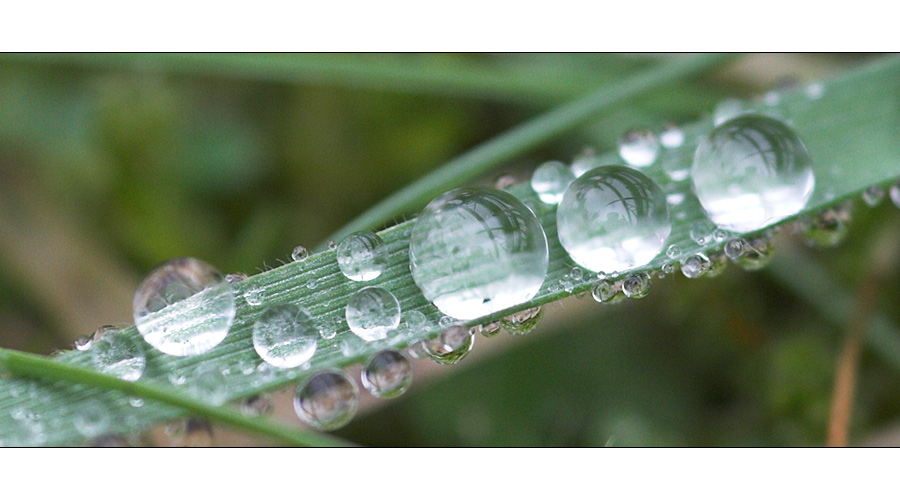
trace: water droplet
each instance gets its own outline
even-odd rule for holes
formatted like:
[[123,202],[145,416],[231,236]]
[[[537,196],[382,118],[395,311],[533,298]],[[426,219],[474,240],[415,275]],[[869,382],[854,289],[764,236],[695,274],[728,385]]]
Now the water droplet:
[[93,345],[90,350],[93,364],[99,371],[127,381],[137,381],[142,375],[146,365],[146,357],[142,343],[136,338],[131,337],[115,326],[103,326],[94,335]]
[[241,403],[241,413],[246,416],[251,417],[259,417],[265,415],[271,414],[274,408],[274,405],[270,397],[263,395],[255,395],[244,399]]
[[381,238],[372,231],[363,231],[350,234],[341,242],[337,249],[336,256],[338,264],[343,274],[348,278],[355,281],[370,281],[380,276],[385,267],[387,258],[386,249]]
[[496,336],[500,332],[501,326],[501,321],[495,321],[490,323],[483,325],[481,333],[484,337],[489,338]]
[[649,293],[652,283],[650,275],[646,271],[629,276],[623,281],[622,290],[626,297],[637,299],[643,298]]
[[896,207],[900,208],[900,183],[896,183],[890,187],[889,191],[889,195],[892,202]]
[[690,231],[690,235],[693,241],[700,245],[704,245],[710,241],[710,237],[716,229],[716,225],[711,222],[706,220],[700,220],[693,224]]
[[724,254],[711,254],[709,257],[709,266],[705,273],[701,274],[705,278],[713,278],[719,276],[727,267],[727,260]]
[[691,279],[699,277],[709,270],[710,264],[709,259],[704,253],[698,253],[688,257],[681,262],[681,269],[684,276]]
[[807,98],[811,100],[815,100],[819,99],[823,96],[825,92],[825,88],[823,84],[819,82],[815,82],[808,85],[805,90],[805,94]]
[[883,200],[885,196],[885,190],[879,186],[870,186],[863,192],[862,197],[864,202],[870,207],[874,207],[880,204]]
[[330,250],[334,250],[337,248],[338,244],[333,240],[329,240],[327,245]]
[[750,238],[744,240],[744,250],[740,257],[734,262],[747,271],[754,271],[764,268],[771,260],[774,254],[774,247],[768,237],[762,236]]
[[746,112],[747,108],[741,99],[734,98],[728,98],[718,103],[713,112],[713,123],[717,126],[733,118],[737,117]]
[[442,316],[439,320],[438,325],[442,328],[450,327],[449,326],[458,322],[457,320],[448,316]]
[[625,296],[621,289],[621,284],[610,280],[604,280],[594,284],[591,289],[591,293],[594,300],[599,303],[608,304],[612,304],[620,302],[624,300]]
[[226,281],[231,284],[239,283],[247,279],[249,277],[243,273],[230,273],[225,276]]
[[94,437],[100,435],[106,431],[110,421],[109,413],[102,406],[90,405],[85,405],[76,415],[74,421],[74,428],[81,434],[86,437]]
[[570,274],[573,280],[578,281],[579,281],[583,280],[584,274],[583,268],[575,267],[571,270]]
[[298,262],[304,260],[308,257],[309,253],[305,247],[301,246],[296,246],[292,251],[291,257],[293,261]]
[[543,164],[536,169],[532,175],[530,185],[542,202],[551,205],[557,205],[561,199],[568,185],[576,178],[571,169],[561,162],[557,161],[551,161]]
[[668,247],[666,251],[666,255],[671,259],[677,259],[681,256],[682,252],[681,248],[674,244]]
[[660,136],[660,142],[664,148],[671,149],[677,148],[683,145],[685,138],[683,130],[675,124],[664,124]]
[[726,256],[732,260],[736,260],[743,254],[744,248],[744,242],[741,238],[737,238],[728,241],[724,247],[724,252]]
[[264,302],[265,294],[265,288],[262,284],[253,283],[246,288],[243,294],[245,300],[249,305],[254,306],[260,305]]
[[134,297],[134,318],[137,329],[148,343],[163,353],[175,356],[190,356],[207,352],[221,342],[227,334],[235,317],[235,302],[231,286],[218,271],[208,264],[192,258],[183,258],[170,261],[156,268],[141,284]]
[[409,356],[415,359],[421,359],[429,355],[425,346],[426,345],[424,341],[418,341],[413,343],[408,347],[407,352]]
[[80,336],[74,343],[74,349],[80,351],[85,351],[89,350],[92,345],[93,341],[91,337],[85,336]]
[[367,342],[386,339],[388,333],[398,328],[400,322],[401,312],[399,303],[393,294],[381,287],[365,287],[354,293],[350,298],[345,310],[345,314],[348,326],[352,332]]
[[487,315],[526,302],[536,295],[546,276],[549,263],[547,239],[542,227],[533,213],[511,194],[486,188],[472,187],[450,190],[429,203],[415,223],[410,240],[410,267],[414,280],[426,298],[447,315],[465,320]]
[[690,170],[693,159],[693,152],[695,148],[686,146],[675,149],[664,149],[661,153],[660,163],[664,173],[673,181],[679,182],[688,178],[690,174]]
[[571,294],[574,291],[575,287],[574,283],[571,281],[566,279],[561,282],[562,287],[566,292]]
[[392,350],[383,350],[373,355],[366,363],[361,374],[362,385],[373,395],[380,398],[393,398],[401,395],[408,389],[412,381],[412,371],[409,359],[400,352]]
[[424,313],[416,310],[406,312],[406,323],[410,331],[414,333],[421,330],[425,328],[426,323],[427,319]]
[[543,312],[542,307],[538,306],[517,312],[503,318],[500,323],[504,330],[513,335],[524,335],[530,332],[536,328],[543,316]]
[[314,278],[309,278],[306,283],[307,288],[311,290],[317,289],[318,285],[318,281]]
[[812,246],[825,247],[833,247],[838,245],[846,238],[848,231],[848,225],[851,215],[852,204],[848,201],[837,206],[826,209],[816,214],[802,218],[797,222],[797,226],[802,235],[806,238],[808,244]]
[[283,304],[268,308],[261,314],[253,324],[252,339],[255,350],[262,359],[272,365],[279,368],[293,368],[301,365],[311,359],[316,351],[319,332],[318,328],[309,312],[293,304]]
[[184,372],[180,369],[172,369],[167,375],[168,380],[170,384],[178,386],[182,385],[186,382],[187,378]]
[[558,208],[557,221],[560,242],[576,263],[592,271],[612,272],[629,270],[649,263],[664,247],[671,228],[666,200],[659,186],[643,173],[625,166],[606,166],[597,168],[583,175],[571,184]]
[[595,151],[591,148],[585,148],[573,161],[570,168],[573,174],[576,178],[593,169],[601,165],[600,164]]
[[323,319],[320,325],[319,333],[322,338],[327,340],[332,339],[336,336],[338,327],[340,323],[340,320],[336,318],[332,319]]
[[459,324],[443,329],[438,337],[429,340],[424,343],[424,347],[429,358],[440,364],[450,365],[458,362],[462,359],[470,352],[473,347],[475,338],[465,326]]
[[294,397],[294,406],[296,414],[305,423],[320,430],[328,431],[335,430],[346,425],[352,419],[356,412],[359,394],[356,384],[344,373],[333,370],[329,370],[318,373],[307,380],[298,388]]
[[515,185],[516,183],[516,179],[513,175],[507,174],[502,174],[496,178],[494,183],[494,187],[499,190],[505,190]]
[[721,227],[741,232],[754,231],[793,215],[804,207],[812,194],[815,182],[810,158],[805,146],[793,129],[779,120],[759,115],[744,115],[720,124],[701,143],[696,152],[692,172],[694,191],[710,219]]
[[194,372],[191,382],[190,389],[191,393],[197,397],[212,405],[221,405],[227,400],[226,383],[226,379],[219,369],[212,365],[200,365]]
[[618,142],[618,152],[621,158],[629,165],[636,167],[645,167],[654,163],[659,153],[660,145],[659,139],[653,131],[645,129],[631,129],[621,136]]

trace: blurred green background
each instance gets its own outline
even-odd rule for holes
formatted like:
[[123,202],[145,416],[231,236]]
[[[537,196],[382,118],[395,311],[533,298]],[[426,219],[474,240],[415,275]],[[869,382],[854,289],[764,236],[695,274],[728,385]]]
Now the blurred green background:
[[[312,248],[364,209],[475,145],[557,105],[673,56],[598,54],[27,55],[0,55],[0,346],[46,354],[64,348],[104,323],[131,322],[131,298],[143,274],[164,260],[179,256],[199,257],[224,271],[253,274],[287,259],[296,244]],[[337,434],[362,444],[397,446],[521,446],[824,445],[836,367],[846,326],[825,322],[821,312],[786,289],[767,271],[751,274],[732,267],[717,279],[689,281],[680,276],[658,280],[648,298],[603,308],[584,297],[547,305],[543,323],[527,337],[478,338],[471,357],[452,368],[417,362],[413,390],[394,402],[364,399],[358,419]],[[590,124],[517,159],[482,182],[507,172],[524,181],[532,168],[551,159],[569,161],[586,146],[605,152],[627,128],[704,118],[723,97],[751,97],[789,82],[809,82],[841,72],[873,56],[813,54],[743,55],[703,76],[652,92],[614,108]],[[802,256],[852,295],[864,284],[871,266],[870,246],[880,233],[900,230],[900,211],[887,202],[875,209],[856,208],[848,241],[837,249],[809,250],[787,231],[780,235],[776,252]],[[900,444],[900,373],[864,353],[860,363],[850,434],[852,444]],[[885,279],[876,311],[897,317],[896,264]],[[255,444],[251,439],[217,431],[217,444]],[[281,396],[277,414],[288,421],[291,411]]]

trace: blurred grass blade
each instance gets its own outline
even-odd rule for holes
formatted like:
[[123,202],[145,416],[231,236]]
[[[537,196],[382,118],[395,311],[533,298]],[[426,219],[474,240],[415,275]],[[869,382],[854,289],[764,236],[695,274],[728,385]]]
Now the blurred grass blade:
[[[657,87],[683,79],[713,67],[733,56],[718,54],[700,54],[675,58],[668,62],[625,78],[537,117],[478,146],[438,168],[429,174],[388,197],[354,219],[334,234],[328,239],[338,241],[352,232],[374,228],[397,215],[420,208],[442,192],[470,181],[490,171],[505,162],[594,118],[598,113]],[[317,249],[324,249],[324,242]]]

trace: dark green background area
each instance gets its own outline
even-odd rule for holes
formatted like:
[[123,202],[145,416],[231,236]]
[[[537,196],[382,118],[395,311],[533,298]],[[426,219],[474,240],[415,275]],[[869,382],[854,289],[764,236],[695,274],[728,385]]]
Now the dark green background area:
[[[443,163],[543,111],[671,57],[663,55],[519,54],[320,55],[207,55],[182,58],[170,55],[7,55],[0,57],[0,336],[1,346],[46,354],[64,348],[102,324],[130,320],[130,297],[144,273],[168,258],[194,255],[227,272],[253,273],[287,259],[296,244],[312,248],[360,212]],[[488,354],[416,379],[408,395],[366,411],[338,435],[362,444],[389,446],[571,446],[822,445],[825,441],[835,366],[845,328],[825,321],[821,313],[780,285],[770,272],[748,273],[732,267],[717,279],[688,280],[680,276],[655,281],[649,297],[613,306],[598,306],[588,297],[548,305],[544,322],[527,337],[510,339]],[[790,82],[807,82],[839,73],[871,56],[745,55],[699,78],[663,88],[613,108],[594,122],[513,161],[483,182],[505,172],[524,180],[533,168],[547,160],[569,161],[585,147],[608,151],[627,128],[700,119],[726,96],[751,97]],[[880,231],[898,231],[900,212],[888,202],[874,210],[857,204],[848,242],[836,249],[809,250],[787,230],[778,237],[778,250],[798,252],[854,294],[871,267],[868,249]],[[900,375],[864,353],[860,366],[851,436],[855,443],[865,444],[896,426],[900,408]],[[896,265],[879,296],[878,308],[899,322]],[[475,351],[498,340],[477,338]]]

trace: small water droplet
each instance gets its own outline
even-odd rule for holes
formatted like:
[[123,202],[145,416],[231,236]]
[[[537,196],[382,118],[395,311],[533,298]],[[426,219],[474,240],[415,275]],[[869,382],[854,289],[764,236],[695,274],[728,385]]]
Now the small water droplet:
[[710,264],[709,259],[704,253],[698,253],[688,257],[681,262],[681,269],[684,276],[690,279],[696,278],[702,275],[709,270]]
[[735,263],[745,270],[750,271],[754,271],[764,268],[771,260],[774,255],[774,247],[768,237],[764,236],[758,236],[744,239],[744,251],[739,258],[735,260]]
[[129,405],[134,408],[140,408],[144,406],[144,400],[141,398],[129,398]]
[[612,304],[620,302],[625,299],[625,296],[621,289],[621,283],[617,283],[611,280],[603,280],[594,284],[591,289],[591,293],[594,300],[599,303],[608,304]]
[[746,112],[747,107],[742,100],[735,98],[728,98],[718,103],[713,112],[713,122],[715,126],[719,125]]
[[645,272],[630,275],[623,281],[622,290],[626,297],[637,299],[643,298],[649,293],[652,283],[650,275]]
[[499,176],[495,180],[494,187],[499,190],[505,190],[515,185],[516,183],[516,178],[509,174],[504,174]]
[[766,116],[750,114],[738,117],[720,124],[701,143],[696,152],[691,177],[696,195],[710,219],[719,226],[739,232],[747,232],[760,229],[797,213],[806,205],[813,191],[815,181],[809,154],[806,147],[793,129],[783,122]]
[[501,321],[495,321],[490,323],[483,325],[481,333],[484,337],[489,338],[496,336],[500,332],[501,326]]
[[466,320],[483,316],[518,305],[534,297],[545,279],[549,263],[547,239],[542,227],[532,211],[510,193],[484,188],[473,187],[450,190],[429,203],[414,225],[410,240],[410,267],[413,278],[425,297],[446,315]]
[[346,321],[351,331],[365,341],[369,342],[386,339],[389,332],[396,330],[400,322],[401,312],[399,303],[393,294],[383,288],[370,286],[360,289],[351,296],[345,310]]
[[677,148],[683,145],[685,138],[683,130],[675,124],[667,123],[662,126],[662,130],[660,134],[660,142],[663,147],[669,149]]
[[448,365],[457,363],[467,355],[471,350],[474,344],[474,337],[466,327],[460,324],[456,324],[443,329],[438,337],[429,340],[425,342],[424,347],[429,358],[438,363]]
[[309,253],[305,247],[301,246],[297,246],[292,250],[291,257],[293,261],[298,262],[304,260],[308,257]]
[[558,234],[563,247],[577,264],[592,271],[614,272],[627,270],[647,264],[663,249],[671,229],[665,196],[659,186],[642,172],[623,166],[606,166],[597,168],[581,176],[569,186],[557,211]]
[[513,335],[524,335],[530,332],[536,328],[543,316],[543,312],[542,307],[538,306],[517,312],[503,318],[500,322],[504,330]]
[[439,320],[438,325],[442,328],[450,327],[449,326],[458,322],[459,321],[455,319],[448,316],[442,316]]
[[584,272],[581,267],[580,269],[579,267],[575,267],[571,270],[570,274],[573,280],[578,281],[582,281],[584,276]]
[[241,403],[241,413],[246,416],[251,417],[258,417],[271,414],[274,408],[274,404],[269,396],[260,394],[245,398]]
[[336,257],[338,264],[343,274],[348,278],[355,281],[369,281],[379,277],[385,268],[387,257],[386,248],[378,235],[370,231],[363,231],[349,234],[337,248]]
[[713,278],[719,276],[727,267],[727,259],[724,254],[718,254],[714,253],[709,255],[709,266],[705,273],[701,274],[705,278]]
[[715,224],[707,220],[700,220],[693,224],[690,231],[690,235],[693,241],[700,245],[704,245],[710,242],[712,235],[716,228]]
[[425,314],[420,311],[414,310],[406,313],[406,322],[411,332],[417,332],[425,328],[427,320]]
[[330,250],[336,250],[338,245],[337,242],[333,240],[329,240],[327,245]]
[[838,245],[846,238],[848,231],[848,226],[851,216],[852,203],[848,201],[824,210],[816,214],[798,220],[797,227],[810,246],[827,247],[833,247]]
[[413,343],[408,347],[407,352],[411,358],[417,359],[421,359],[429,355],[426,348],[426,343],[423,341],[418,341]]
[[253,345],[257,353],[263,360],[276,367],[284,369],[297,367],[310,360],[316,351],[319,332],[318,328],[309,312],[293,304],[284,304],[267,308],[257,319],[253,325],[252,337]]
[[186,382],[187,378],[184,372],[180,369],[173,369],[167,374],[167,378],[170,384],[178,386],[182,385]]
[[74,427],[79,433],[88,438],[98,436],[106,431],[110,422],[110,417],[108,411],[103,407],[92,404],[93,405],[85,405],[76,415],[74,421]]
[[89,350],[92,345],[92,338],[87,336],[80,336],[74,343],[74,349],[80,351],[85,351]]
[[137,381],[142,375],[146,365],[146,357],[142,343],[136,338],[130,336],[116,326],[109,325],[100,328],[94,335],[93,345],[90,350],[93,365],[101,372],[128,381]]
[[394,398],[404,393],[412,383],[412,371],[409,359],[400,352],[393,350],[383,350],[371,356],[365,365],[361,374],[362,385],[373,395],[380,398]]
[[737,259],[743,254],[744,248],[744,241],[738,237],[727,242],[724,247],[724,252],[729,259],[733,260]]
[[315,374],[298,387],[294,397],[294,409],[299,418],[305,423],[317,429],[327,431],[335,430],[346,425],[355,415],[358,403],[359,393],[357,386],[346,374],[335,370],[328,370]]
[[233,284],[239,283],[247,279],[249,277],[243,273],[230,273],[225,276],[225,279],[228,283]]
[[265,294],[265,288],[262,284],[254,283],[247,286],[243,294],[245,300],[249,305],[254,306],[260,305],[264,302]]
[[333,318],[335,319],[324,319],[321,323],[319,329],[319,333],[322,338],[327,340],[332,339],[336,336],[338,327],[340,323],[339,319]]
[[862,195],[863,201],[870,207],[874,207],[880,204],[883,200],[885,196],[885,190],[879,186],[871,186],[865,189]]
[[318,285],[318,281],[314,278],[309,278],[306,283],[307,288],[311,290],[317,289]]
[[666,251],[666,255],[671,259],[678,259],[682,254],[681,248],[674,244],[673,244],[668,247]]
[[631,129],[621,136],[618,142],[618,152],[620,157],[629,165],[635,167],[645,167],[654,163],[658,157],[660,146],[659,138],[653,131],[646,129]]
[[133,301],[135,325],[146,341],[161,352],[175,356],[190,356],[207,352],[220,343],[228,333],[235,316],[235,301],[231,286],[217,270],[205,262],[190,258],[183,258],[169,261],[153,270],[138,288]]
[[212,365],[200,365],[194,372],[191,381],[190,390],[192,394],[210,404],[218,406],[222,404],[227,400],[226,385],[226,379],[219,369]]
[[570,167],[573,174],[576,178],[579,177],[588,171],[601,165],[600,164],[595,150],[591,148],[585,148],[573,161]]
[[823,84],[819,82],[813,82],[808,85],[805,90],[805,94],[808,99],[813,100],[817,100],[824,96],[825,88]]
[[568,185],[576,178],[571,169],[561,162],[557,161],[551,161],[545,163],[540,166],[533,172],[530,183],[531,187],[543,203],[554,205],[558,204]]

